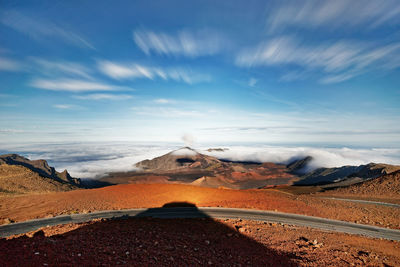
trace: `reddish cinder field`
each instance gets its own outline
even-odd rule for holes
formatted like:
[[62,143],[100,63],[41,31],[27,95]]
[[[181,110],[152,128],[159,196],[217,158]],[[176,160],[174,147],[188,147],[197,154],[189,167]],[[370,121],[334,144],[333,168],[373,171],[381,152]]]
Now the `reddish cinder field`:
[[226,266],[348,266],[354,265],[381,266],[400,266],[400,243],[386,240],[371,239],[359,236],[337,233],[329,233],[303,227],[296,227],[277,224],[243,220],[183,219],[156,219],[130,218],[113,220],[98,220],[86,223],[47,227],[39,231],[0,240],[0,265],[39,266],[79,265],[86,266],[92,265],[167,266],[205,266],[209,265]]
[[389,207],[322,199],[308,195],[297,196],[282,192],[268,189],[262,190],[243,190],[217,189],[175,184],[125,184],[96,189],[32,195],[6,196],[0,197],[0,220],[5,222],[16,221],[22,221],[30,219],[48,217],[64,214],[81,213],[103,210],[160,207],[167,203],[174,202],[190,202],[199,207],[207,206],[258,209],[301,214],[375,225],[400,229],[400,209]]

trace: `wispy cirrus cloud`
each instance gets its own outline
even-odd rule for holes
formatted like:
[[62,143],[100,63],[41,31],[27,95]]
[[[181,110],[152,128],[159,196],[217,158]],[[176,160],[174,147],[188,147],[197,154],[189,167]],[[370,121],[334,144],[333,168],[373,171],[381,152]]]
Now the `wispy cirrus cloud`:
[[161,104],[171,104],[176,103],[176,101],[171,99],[160,98],[158,99],[153,100],[154,103]]
[[2,57],[0,57],[0,71],[18,71],[22,70],[23,67],[22,64],[14,60]]
[[141,107],[134,107],[130,108],[135,112],[135,114],[152,117],[156,117],[177,118],[188,118],[195,117],[197,118],[205,116],[205,112],[196,109],[183,107],[147,107],[143,106]]
[[92,49],[96,49],[93,45],[83,37],[76,33],[70,30],[68,30],[56,24],[38,17],[32,17],[17,11],[13,10],[8,10],[0,12],[0,22],[5,25],[15,30],[27,35],[36,40],[49,39],[57,38],[67,43],[77,46]]
[[0,134],[12,134],[25,133],[26,131],[18,129],[12,129],[9,128],[5,129],[0,129]]
[[102,91],[114,91],[122,88],[103,83],[88,81],[83,80],[67,79],[52,80],[44,79],[36,79],[30,82],[30,86],[37,88],[46,90],[59,91],[79,92]]
[[69,109],[73,109],[77,107],[76,105],[66,104],[56,104],[52,106],[55,107],[53,108],[64,110]]
[[133,39],[138,46],[144,53],[148,55],[152,53],[164,55],[183,56],[195,58],[196,57],[212,55],[216,54],[220,52],[224,43],[226,47],[226,41],[223,41],[221,35],[208,30],[199,31],[197,32],[181,31],[175,34],[169,34],[160,32],[156,32],[144,30],[137,30],[133,32]]
[[158,78],[164,80],[172,80],[180,82],[184,82],[190,84],[201,82],[207,82],[211,80],[211,78],[209,75],[195,72],[190,69],[178,67],[171,67],[167,68],[155,67],[147,66],[135,63],[124,64],[107,61],[98,61],[98,67],[101,72],[110,77],[118,80],[125,79],[130,79],[143,78],[152,80]]
[[84,100],[127,100],[133,98],[133,96],[125,94],[100,94],[101,93],[97,94],[79,95],[74,96],[74,98]]
[[116,63],[109,61],[98,61],[98,67],[101,72],[112,78],[117,79],[125,79],[144,78],[153,79],[155,75],[161,76],[156,72],[152,69],[138,64],[131,63],[133,64],[125,65]]
[[294,0],[287,2],[278,1],[267,8],[269,11],[267,21],[267,26],[270,31],[282,30],[288,27],[297,27],[308,28],[327,27],[333,29],[344,26],[348,28],[362,25],[366,28],[372,28],[380,26],[384,24],[395,24],[400,22],[400,5],[398,1],[394,0],[372,0],[368,1],[358,0],[340,0],[330,1],[308,0]]
[[50,76],[59,75],[59,74],[71,76],[76,76],[88,79],[92,78],[90,74],[91,70],[79,63],[66,61],[52,61],[44,59],[38,58],[30,58],[39,68],[35,68],[43,74]]
[[255,47],[243,50],[236,56],[236,64],[243,67],[264,66],[276,66],[283,65],[296,66],[306,70],[317,70],[330,75],[321,79],[321,82],[328,83],[339,82],[344,81],[378,67],[388,70],[400,67],[400,43],[378,46],[371,44],[357,42],[345,40],[339,40],[333,43],[324,43],[316,45],[306,45],[291,37],[279,37],[262,43]]

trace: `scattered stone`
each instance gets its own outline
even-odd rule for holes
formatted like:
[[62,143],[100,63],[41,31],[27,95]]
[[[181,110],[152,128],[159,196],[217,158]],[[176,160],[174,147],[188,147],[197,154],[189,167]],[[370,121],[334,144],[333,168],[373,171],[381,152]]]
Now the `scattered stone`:
[[34,255],[40,255],[40,252],[35,252]]
[[8,224],[13,223],[15,222],[13,220],[9,218],[5,218],[3,221],[4,224]]
[[308,242],[309,240],[309,239],[303,236],[299,237],[299,240],[302,241]]
[[36,238],[39,237],[44,237],[45,235],[44,231],[42,230],[38,230],[40,231],[35,232],[32,237]]
[[363,256],[361,255],[369,256],[369,252],[360,250],[359,252],[358,250],[358,255]]
[[210,245],[210,241],[209,240],[205,240],[206,245]]

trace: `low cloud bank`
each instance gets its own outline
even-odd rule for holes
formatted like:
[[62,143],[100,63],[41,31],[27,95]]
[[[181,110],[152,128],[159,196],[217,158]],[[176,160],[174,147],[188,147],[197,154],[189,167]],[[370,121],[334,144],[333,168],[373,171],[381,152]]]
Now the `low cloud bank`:
[[[88,143],[32,144],[22,145],[2,144],[0,150],[0,154],[13,153],[17,153],[30,159],[45,159],[59,171],[66,169],[70,172],[72,176],[80,178],[98,178],[110,172],[135,170],[134,164],[140,161],[157,157],[182,147],[182,144],[150,144],[123,142],[114,142],[110,143]],[[260,146],[227,146],[230,149],[222,152],[216,151],[209,152],[205,150],[211,146],[196,147],[198,152],[229,160],[240,161],[250,161],[284,163],[307,156],[312,156],[313,160],[309,166],[309,170],[321,167],[334,167],[346,165],[359,165],[371,162],[400,165],[400,149],[374,149],[330,148],[294,147],[258,145]]]
[[323,148],[301,147],[266,146],[253,147],[249,146],[232,146],[227,150],[222,152],[218,151],[209,152],[204,150],[203,153],[217,157],[235,161],[244,161],[267,162],[282,163],[286,164],[296,159],[300,159],[310,155],[313,158],[308,167],[307,171],[321,167],[335,167],[347,165],[358,165],[367,164],[371,162],[392,164],[396,165],[400,165],[400,149],[378,149],[374,148],[368,149],[338,148]]
[[134,164],[140,161],[164,154],[180,147],[179,146],[170,144],[156,145],[132,143],[118,143],[74,143],[52,144],[7,145],[1,145],[0,154],[12,153],[16,153],[26,157],[32,160],[39,159],[44,159],[48,161],[50,165],[55,167],[59,171],[66,169],[73,177],[84,178],[98,178],[110,172],[125,171],[135,170]]

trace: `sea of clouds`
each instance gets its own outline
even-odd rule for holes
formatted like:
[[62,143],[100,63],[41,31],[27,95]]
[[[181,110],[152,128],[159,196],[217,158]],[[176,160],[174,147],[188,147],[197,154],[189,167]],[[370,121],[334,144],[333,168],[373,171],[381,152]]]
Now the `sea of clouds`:
[[[180,143],[163,143],[149,144],[129,142],[116,142],[96,143],[47,143],[25,144],[0,144],[0,154],[16,153],[31,159],[45,159],[59,171],[67,169],[73,177],[86,178],[98,178],[110,172],[135,170],[134,164],[142,160],[151,159],[182,147]],[[193,146],[197,151],[220,158],[237,161],[249,161],[264,162],[285,163],[308,156],[312,156],[313,160],[308,167],[309,170],[321,167],[334,167],[346,165],[357,165],[366,164],[370,162],[400,165],[400,149],[390,148],[330,148],[299,146],[274,146],[257,144],[253,145],[221,146],[211,145]],[[215,148],[220,147],[229,149],[222,152],[215,151],[209,152],[205,150],[211,147]]]

